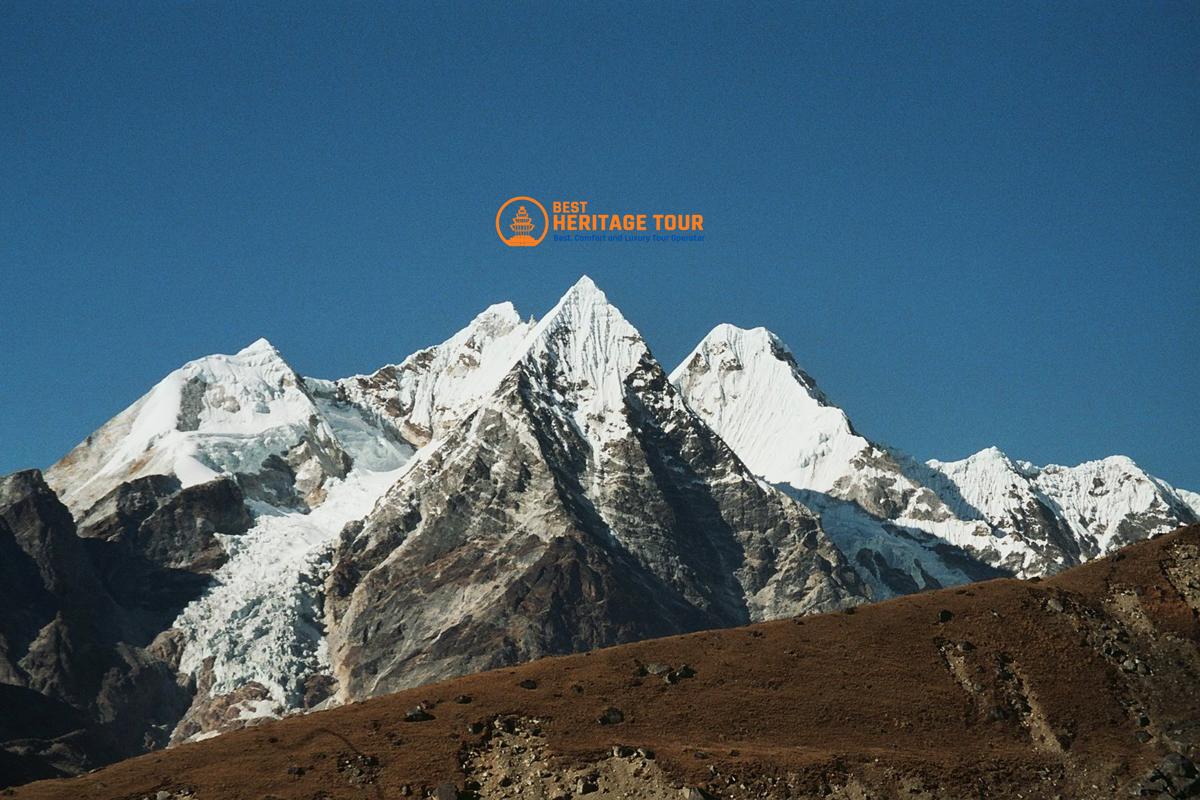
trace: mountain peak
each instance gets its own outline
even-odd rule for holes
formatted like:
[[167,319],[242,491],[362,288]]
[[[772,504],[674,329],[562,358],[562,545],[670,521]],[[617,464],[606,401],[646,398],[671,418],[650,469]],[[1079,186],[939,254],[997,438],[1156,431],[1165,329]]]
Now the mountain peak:
[[543,318],[537,329],[548,329],[578,322],[583,319],[598,316],[610,316],[625,321],[620,311],[611,303],[606,294],[589,276],[583,274],[560,298],[553,308]]
[[214,354],[195,359],[172,371],[144,395],[75,448],[47,472],[47,480],[74,511],[82,511],[119,484],[152,474],[175,475],[186,486],[207,482],[222,474],[257,473],[271,456],[283,455],[304,442],[325,461],[319,473],[341,477],[343,457],[324,421],[313,427],[312,419],[321,418],[300,378],[267,339],[261,338],[234,354]]
[[520,360],[559,387],[570,387],[578,402],[581,427],[587,427],[586,416],[601,414],[603,409],[617,409],[624,403],[624,382],[648,353],[648,348],[637,330],[608,299],[589,277],[584,276],[566,292],[556,305],[534,328],[525,344],[525,351]]
[[782,381],[798,384],[804,391],[821,405],[830,404],[813,379],[799,367],[791,351],[780,337],[765,327],[744,328],[728,323],[721,323],[713,328],[671,375],[672,382],[679,382],[687,371],[705,371],[711,369],[722,371],[738,371],[753,367],[758,374],[771,373]]
[[990,485],[1007,486],[1009,482],[1035,476],[1041,468],[1031,464],[1013,461],[1004,451],[995,446],[989,446],[958,460],[948,461],[933,459],[926,462],[929,467],[948,476],[959,476],[966,475],[977,476],[974,480],[987,480]]
[[1076,466],[1075,469],[1083,469],[1088,467],[1123,470],[1129,472],[1144,473],[1144,470],[1129,456],[1122,454],[1114,454],[1103,458],[1082,463]]
[[495,320],[511,325],[518,325],[521,321],[520,316],[514,304],[509,301],[505,301],[488,306],[473,319],[472,324],[479,323],[484,321]]
[[383,421],[412,445],[421,446],[446,432],[471,411],[483,397],[487,396],[524,350],[526,338],[533,326],[533,321],[523,322],[512,302],[502,302],[491,305],[476,315],[469,324],[441,343],[416,351],[400,363],[386,366],[369,375],[352,376],[336,382],[351,402]]
[[776,335],[762,326],[747,330],[727,323],[716,326],[669,376],[691,408],[735,450],[752,470],[775,483],[787,483],[798,488],[828,491],[838,477],[846,473],[846,464],[869,443],[856,434],[845,414],[828,400],[806,373],[799,369],[790,351]]
[[730,348],[742,358],[748,357],[754,353],[764,353],[795,366],[795,361],[790,350],[775,333],[764,327],[744,328],[728,323],[719,323],[702,339],[696,350],[724,345]]
[[534,329],[530,342],[535,348],[538,342],[546,339],[584,341],[598,337],[634,339],[641,343],[640,335],[615,306],[611,304],[606,295],[588,276],[584,275],[567,291]]
[[483,310],[464,328],[440,344],[416,352],[400,364],[386,367],[371,375],[350,377],[338,383],[353,401],[396,426],[407,440],[419,446],[447,432],[497,389],[505,375],[523,361],[546,378],[551,372],[566,385],[577,386],[587,398],[584,405],[612,403],[620,399],[622,382],[647,350],[640,336],[586,274],[565,292],[551,311],[540,320],[523,321],[512,302],[497,303]]
[[278,351],[265,337],[261,337],[237,352],[237,356],[251,355],[263,353],[268,353],[278,355]]
[[583,274],[572,287],[568,290],[567,294],[598,294],[601,299],[607,301],[604,293],[597,285],[590,276]]
[[993,445],[985,448],[968,457],[971,460],[987,462],[997,462],[1007,464],[1011,462],[1006,453],[999,448]]
[[778,340],[777,336],[767,328],[760,326],[752,328],[745,328],[729,323],[719,323],[705,336],[703,341],[716,339],[733,340]]

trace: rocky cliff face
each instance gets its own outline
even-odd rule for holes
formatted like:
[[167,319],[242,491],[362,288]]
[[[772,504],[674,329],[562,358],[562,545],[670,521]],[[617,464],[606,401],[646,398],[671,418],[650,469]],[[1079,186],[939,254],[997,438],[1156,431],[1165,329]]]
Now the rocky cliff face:
[[36,470],[0,478],[0,662],[0,697],[4,697],[1,752],[6,772],[28,779],[73,773],[165,743],[168,732],[187,704],[188,691],[177,683],[167,641],[149,641],[136,615],[117,602],[89,554],[86,540],[77,537],[73,518]]
[[91,561],[114,598],[143,628],[147,639],[170,627],[181,610],[209,587],[212,572],[226,562],[227,555],[219,537],[243,535],[253,523],[241,489],[233,478],[222,478],[184,488],[173,476],[151,476],[124,483],[96,503],[78,520],[77,527]]

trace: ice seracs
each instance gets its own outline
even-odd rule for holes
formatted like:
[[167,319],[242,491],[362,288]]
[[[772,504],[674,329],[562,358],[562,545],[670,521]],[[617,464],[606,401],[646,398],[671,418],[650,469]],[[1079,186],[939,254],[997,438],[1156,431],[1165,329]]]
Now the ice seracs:
[[225,730],[261,717],[277,717],[288,711],[321,703],[330,692],[315,693],[330,671],[320,611],[322,588],[334,542],[345,525],[368,514],[380,496],[392,485],[404,468],[403,464],[388,470],[355,469],[345,478],[331,481],[325,502],[309,513],[286,511],[260,514],[254,526],[243,535],[224,538],[229,560],[213,574],[213,586],[206,594],[186,607],[175,622],[180,650],[179,670],[202,687],[173,737],[176,742],[202,736],[213,729],[214,709],[222,708]]

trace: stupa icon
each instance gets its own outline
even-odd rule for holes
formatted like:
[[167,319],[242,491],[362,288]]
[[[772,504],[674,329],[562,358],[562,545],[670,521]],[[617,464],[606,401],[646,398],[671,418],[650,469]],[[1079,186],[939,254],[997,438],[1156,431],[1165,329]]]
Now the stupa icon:
[[512,246],[534,246],[540,241],[529,235],[535,229],[535,224],[527,211],[525,206],[521,205],[509,226],[514,235],[506,239],[506,243]]

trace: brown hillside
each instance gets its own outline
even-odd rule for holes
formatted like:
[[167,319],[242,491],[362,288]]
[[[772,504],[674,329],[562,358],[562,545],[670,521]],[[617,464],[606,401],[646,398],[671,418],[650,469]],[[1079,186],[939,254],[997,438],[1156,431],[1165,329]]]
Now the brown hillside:
[[[1193,525],[1044,581],[1001,580],[906,597],[856,610],[644,642],[466,677],[316,714],[300,716],[133,759],[76,779],[36,783],[7,792],[17,798],[295,798],[304,800],[417,796],[550,797],[765,797],[1046,798],[1125,797],[1138,789],[1155,796],[1187,796],[1194,771],[1187,757],[1196,758],[1200,733],[1200,528]],[[405,714],[420,703],[433,719],[406,722]],[[613,708],[610,725],[597,721]]]

